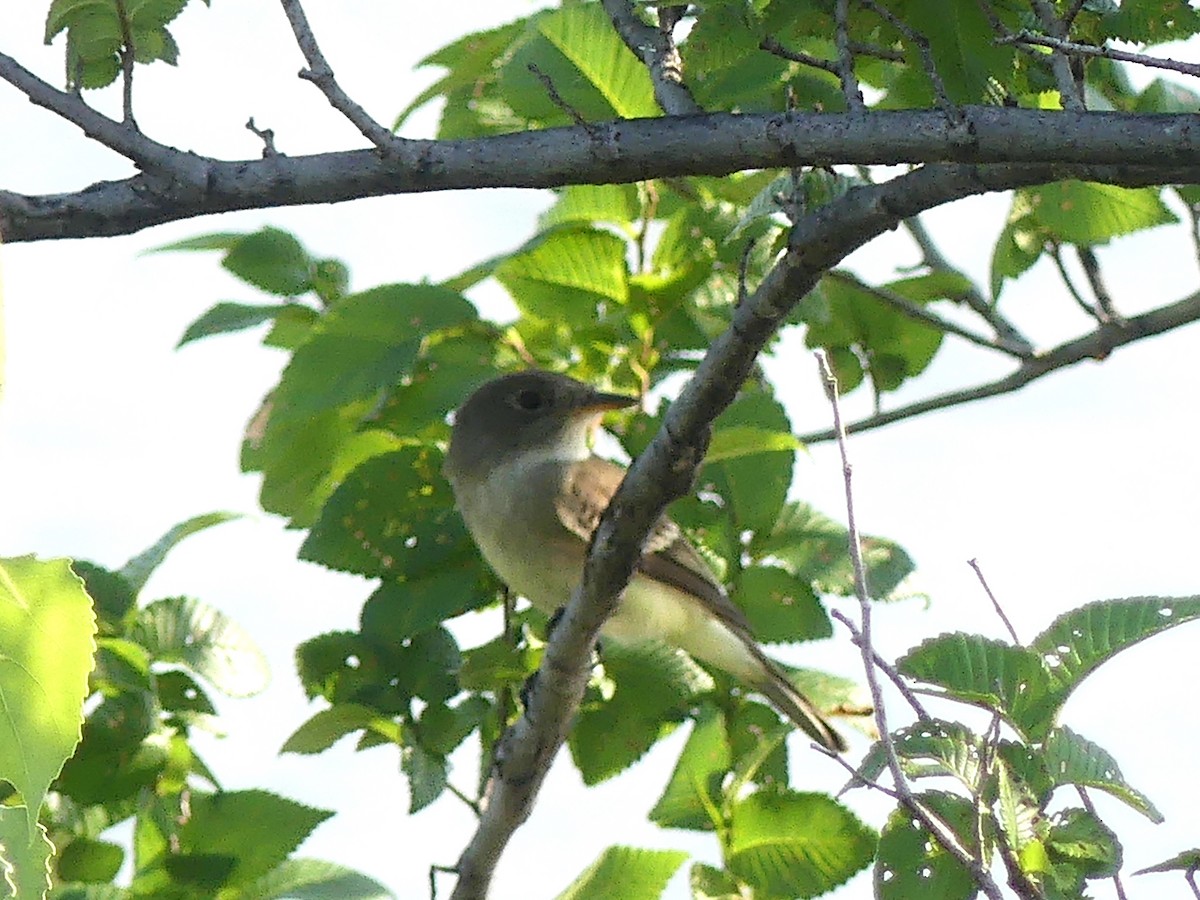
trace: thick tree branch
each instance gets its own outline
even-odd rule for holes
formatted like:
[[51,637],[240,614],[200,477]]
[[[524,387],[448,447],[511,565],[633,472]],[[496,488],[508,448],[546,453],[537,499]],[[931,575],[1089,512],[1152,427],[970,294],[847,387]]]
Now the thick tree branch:
[[479,826],[458,863],[459,881],[451,900],[476,900],[485,897],[492,872],[512,833],[526,820],[550,764],[565,736],[586,684],[591,651],[604,619],[614,610],[650,528],[671,501],[687,490],[705,449],[712,421],[732,402],[754,366],[758,354],[798,301],[814,287],[820,276],[854,250],[918,212],[971,195],[1046,179],[1052,167],[930,166],[879,185],[859,187],[797,222],[783,258],[735,311],[731,325],[715,342],[666,414],[662,428],[634,462],[595,533],[580,588],[576,590],[552,634],[542,666],[552,674],[541,678],[527,714],[504,739],[503,752]]
[[[870,416],[847,426],[850,432],[860,432],[876,428],[925,413],[1015,391],[1052,372],[1087,360],[1103,360],[1118,347],[1200,321],[1200,292],[1176,302],[1127,319],[1120,323],[1107,323],[1094,331],[1027,360],[1015,371],[1004,378],[971,388],[950,392]],[[805,444],[832,440],[835,436],[831,428],[798,436]]]
[[835,114],[790,112],[776,115],[722,114],[634,120],[453,141],[406,141],[403,155],[385,159],[375,150],[235,161],[208,159],[168,148],[93,111],[75,97],[51,88],[0,54],[0,76],[148,171],[123,181],[100,183],[73,193],[33,196],[0,191],[0,227],[10,242],[132,233],[155,224],[225,211],[345,201],[370,196],[487,187],[549,187],[583,183],[620,183],[672,176],[719,175],[754,168],[789,168],[806,165],[944,162],[1031,163],[1046,182],[1071,177],[1128,185],[1200,181],[1200,114],[1145,116],[1121,113],[1079,113],[987,107],[963,107],[961,120],[952,123],[942,111],[893,111]]

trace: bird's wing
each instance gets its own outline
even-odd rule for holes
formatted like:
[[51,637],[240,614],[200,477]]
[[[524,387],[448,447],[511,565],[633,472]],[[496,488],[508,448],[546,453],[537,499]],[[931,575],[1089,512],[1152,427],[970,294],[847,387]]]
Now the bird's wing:
[[[741,635],[750,636],[750,627],[743,612],[726,595],[718,579],[676,523],[663,515],[655,524],[646,540],[637,568],[644,575],[697,597],[715,617]],[[595,456],[568,468],[569,473],[557,494],[556,510],[562,525],[589,543],[604,512],[625,475],[625,469]]]

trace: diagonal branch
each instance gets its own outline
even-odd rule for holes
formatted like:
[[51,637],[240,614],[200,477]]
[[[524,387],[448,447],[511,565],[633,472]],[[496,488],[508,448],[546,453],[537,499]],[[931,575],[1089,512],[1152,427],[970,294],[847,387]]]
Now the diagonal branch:
[[659,8],[660,28],[654,28],[643,21],[630,0],[602,0],[602,5],[618,34],[626,45],[639,59],[649,72],[658,106],[668,115],[695,115],[703,112],[683,80],[682,61],[671,32],[674,14],[668,11],[675,7],[663,6]]
[[843,270],[832,270],[825,277],[842,282],[871,295],[907,317],[943,332],[956,335],[978,346],[1021,358],[1031,356],[1029,352],[1018,352],[1002,343],[990,339],[942,317],[900,294],[885,287],[868,284],[853,274]]
[[342,114],[373,144],[385,154],[392,154],[409,142],[400,138],[374,120],[363,107],[351,99],[339,85],[330,66],[321,51],[299,0],[281,0],[282,6],[294,33],[297,43],[309,67],[300,72],[300,77],[311,82],[319,88],[333,108]]
[[0,79],[13,85],[33,103],[50,111],[64,120],[79,127],[85,135],[135,163],[141,170],[202,179],[206,160],[153,141],[130,122],[118,122],[93,109],[77,94],[59,90],[19,64],[15,59],[0,52]]
[[[1054,371],[1088,360],[1102,361],[1118,347],[1200,321],[1200,292],[1176,302],[1127,319],[1120,323],[1108,323],[1085,335],[1025,361],[1011,374],[1001,379],[971,388],[950,392],[870,416],[846,426],[852,432],[866,431],[932,411],[943,409],[989,397],[1013,392]],[[798,436],[803,443],[827,442],[835,437],[833,430],[828,429]]]
[[486,895],[492,872],[514,831],[528,818],[542,781],[567,732],[588,678],[590,653],[604,620],[615,608],[648,533],[669,502],[687,490],[706,447],[712,421],[729,406],[752,371],[759,352],[821,275],[857,248],[920,211],[973,194],[1002,189],[1045,177],[1046,172],[1007,167],[929,166],[883,184],[859,187],[796,223],[786,252],[754,291],[735,309],[730,327],[717,338],[676,401],[667,410],[662,427],[632,466],[596,530],[580,587],[576,589],[550,639],[542,665],[551,673],[541,678],[528,713],[504,739],[503,752],[479,826],[458,862],[459,880],[451,900],[478,900]]

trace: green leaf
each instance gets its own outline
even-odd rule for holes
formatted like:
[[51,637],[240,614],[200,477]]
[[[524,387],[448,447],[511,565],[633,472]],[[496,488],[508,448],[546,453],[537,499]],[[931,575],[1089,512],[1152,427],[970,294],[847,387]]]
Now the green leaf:
[[0,776],[16,787],[25,803],[26,846],[34,841],[38,814],[49,785],[80,742],[84,700],[88,693],[88,675],[93,667],[95,618],[81,581],[65,559],[42,561],[28,556],[0,560],[0,695],[4,701],[0,711]]
[[1150,873],[1175,871],[1192,872],[1200,871],[1200,848],[1183,851],[1177,855],[1154,865],[1134,872],[1135,875]]
[[[730,456],[705,465],[700,474],[700,491],[715,491],[723,498],[726,510],[736,531],[765,529],[777,519],[791,482],[794,462],[794,448],[787,447],[748,455]],[[786,413],[778,401],[763,392],[743,393],[714,423],[714,437],[724,431],[733,430],[734,440],[751,433],[790,434],[792,429]]]
[[545,232],[557,226],[575,224],[589,226],[595,222],[606,222],[622,227],[628,226],[635,222],[640,213],[640,205],[636,186],[628,184],[612,184],[608,185],[574,185],[559,189],[555,204],[538,218],[538,231]]
[[395,284],[375,288],[346,298],[320,320],[311,338],[297,349],[284,372],[274,398],[274,407],[268,429],[283,421],[301,420],[394,387],[411,371],[427,334],[472,321],[477,317],[473,306],[459,294],[434,285],[411,285]]
[[37,812],[21,806],[0,806],[0,860],[4,865],[4,883],[12,892],[9,896],[22,900],[42,900],[51,886],[50,865],[55,849],[48,837],[45,827],[36,821]]
[[363,874],[330,862],[303,858],[286,860],[243,888],[239,895],[242,900],[361,900],[389,900],[395,896],[379,883]]
[[[880,836],[874,873],[875,895],[880,900],[911,900],[916,897],[928,897],[940,900],[968,900],[977,896],[978,888],[970,872],[918,823],[911,812],[897,808],[890,816]],[[975,836],[975,815],[972,803],[953,794],[938,791],[919,793],[916,799],[952,829],[962,844],[974,853],[978,852]]]
[[297,296],[312,290],[315,262],[297,239],[290,232],[268,227],[245,236],[232,245],[222,261],[222,266],[239,278],[268,293],[288,297]]
[[262,691],[270,680],[266,659],[248,633],[222,612],[194,598],[175,597],[155,601],[139,612],[130,637],[142,644],[156,661],[183,664],[208,680],[214,687],[231,697],[247,697]]
[[193,793],[190,801],[191,815],[178,830],[179,851],[183,860],[225,859],[231,862],[226,876],[220,880],[222,884],[238,885],[252,882],[278,866],[311,832],[316,826],[331,816],[331,812],[312,808],[261,790],[251,790],[210,794]]
[[62,882],[107,882],[116,877],[126,854],[120,845],[106,841],[94,840],[83,837],[76,837],[57,854],[56,865],[57,881]]
[[1126,782],[1115,759],[1099,746],[1063,726],[1051,731],[1042,749],[1045,768],[1056,785],[1079,785],[1098,788],[1112,794],[1157,824],[1163,821],[1162,815],[1146,797]]
[[1119,871],[1123,855],[1121,845],[1112,831],[1085,809],[1069,808],[1056,813],[1045,842],[1047,853],[1051,861],[1052,873],[1061,885],[1073,889],[1086,879],[1111,877]]
[[745,612],[756,638],[765,643],[813,640],[832,636],[832,625],[825,608],[817,598],[809,581],[797,577],[784,569],[771,566],[756,565],[745,569],[741,574],[735,593],[736,602]]
[[398,728],[390,718],[382,717],[377,710],[357,704],[341,703],[320,711],[295,730],[280,749],[280,753],[314,754],[327,750],[343,736],[359,730],[376,728],[399,742],[400,736]]
[[652,850],[611,845],[564,891],[558,895],[558,900],[609,900],[614,897],[623,900],[658,900],[671,877],[688,857],[684,851]]
[[1101,19],[1101,38],[1108,37],[1135,43],[1156,44],[1172,40],[1185,39],[1200,31],[1200,12],[1181,0],[1123,0],[1120,6]]
[[528,250],[511,256],[496,268],[495,277],[512,296],[523,313],[543,321],[563,323],[580,329],[594,324],[599,313],[607,306],[624,304],[628,295],[628,272],[625,241],[609,232],[597,230],[564,230],[551,234]]
[[[768,529],[757,531],[752,537],[748,550],[755,560],[769,560],[774,564],[781,565],[797,577],[811,582],[818,591],[848,596],[854,593],[854,574],[849,552],[848,533],[844,527],[821,514],[805,503],[787,503]],[[864,535],[861,540],[869,590],[875,599],[893,599],[898,588],[916,566],[907,553],[892,541]]]
[[722,718],[713,709],[703,711],[694,724],[665,789],[649,815],[650,820],[662,827],[711,831],[721,825],[722,782],[733,761]]
[[76,574],[83,579],[84,585],[93,602],[95,610],[98,615],[102,632],[107,634],[124,632],[124,620],[136,604],[137,592],[127,579],[116,573],[88,561],[74,560],[71,565]]
[[874,833],[848,810],[826,795],[785,790],[762,789],[736,802],[732,807],[726,860],[729,870],[765,894],[808,898],[833,890],[871,862],[876,843]]
[[214,512],[193,517],[171,528],[154,545],[128,561],[117,574],[127,580],[135,594],[140,592],[153,572],[163,561],[169,552],[186,538],[201,531],[219,524],[240,518],[238,514],[226,512]]
[[1033,652],[976,635],[953,633],[926,640],[897,661],[897,669],[903,674],[928,684],[941,686],[948,695],[998,712],[1029,740],[1040,740],[1052,726],[1057,707],[1050,674],[1040,658]]
[[235,332],[251,328],[268,321],[273,321],[290,310],[300,309],[309,310],[298,304],[252,305],[228,302],[221,302],[213,306],[190,324],[176,346],[177,349],[192,341],[218,334]]
[[[994,39],[993,30],[983,10],[972,0],[947,0],[941,3],[931,4],[916,0],[909,0],[898,14],[908,25],[926,39],[933,56],[933,63],[944,84],[950,100],[955,103],[978,103],[987,98],[992,81],[1007,83],[1010,79],[1016,50],[1010,45],[999,45]],[[920,59],[917,48],[912,40],[904,40],[910,67],[927,79],[926,66]]]
[[[428,598],[442,607],[458,607],[460,612],[477,604],[481,598],[469,596],[480,578],[477,552],[454,506],[452,490],[441,473],[443,453],[434,445],[411,445],[391,453],[378,455],[356,468],[326,502],[320,518],[301,547],[300,558],[342,571],[389,579],[379,591],[404,593],[403,586],[391,587],[391,578],[406,582],[463,572],[462,590]],[[434,622],[448,617],[449,613],[433,617]]]
[[[829,305],[830,317],[828,322],[812,322],[805,336],[806,347],[822,347],[829,353],[838,379],[842,379],[839,360],[851,361],[857,366],[865,359],[868,373],[877,392],[897,390],[905,380],[924,372],[940,347],[945,334],[939,329],[911,318],[881,300],[855,278],[832,272],[821,279],[820,289]],[[919,289],[899,281],[900,290],[911,289],[919,293]],[[851,389],[844,385],[843,393]]]
[[700,863],[694,863],[691,869],[689,881],[693,900],[741,900],[745,897],[741,883],[728,872]]
[[1059,707],[1086,676],[1117,653],[1163,631],[1200,618],[1200,596],[1178,598],[1144,597],[1093,602],[1063,614],[1031,642],[1029,649],[1040,656],[1048,668],[1056,702]]
[[[981,793],[980,765],[984,750],[983,741],[979,736],[959,723],[936,719],[926,719],[894,731],[893,744],[905,774],[910,778],[949,776],[955,777],[972,793]],[[875,781],[888,767],[887,755],[881,743],[875,742],[857,769],[859,777],[851,780],[844,790]]]
[[579,72],[606,100],[617,118],[653,117],[660,114],[654,98],[653,87],[646,69],[618,36],[605,12],[594,5],[580,5],[562,9],[537,20],[539,31]]
[[428,806],[440,797],[447,785],[448,768],[446,760],[442,757],[431,753],[419,746],[411,745],[404,748],[402,758],[402,769],[409,779],[410,793],[410,814],[414,814]]
[[[219,250],[228,251],[247,236],[245,232],[212,232],[199,235],[151,248],[143,252],[150,253],[186,251],[202,251]],[[81,2],[94,2],[94,0],[81,0]]]
[[752,426],[734,425],[715,431],[704,459],[711,463],[753,455],[783,451],[792,452],[803,448],[803,444],[789,431],[773,431],[769,429]]
[[603,655],[605,676],[614,684],[611,697],[584,702],[569,737],[570,752],[586,785],[592,785],[623,771],[639,759],[660,739],[668,734],[685,715],[693,696],[712,687],[711,677],[681,651],[658,642],[649,642],[623,645],[612,642],[605,645]]
[[1069,180],[1025,189],[1023,194],[1030,209],[1030,222],[1061,242],[1088,245],[1107,243],[1111,238],[1178,221],[1162,201],[1160,188],[1125,188],[1109,185]]

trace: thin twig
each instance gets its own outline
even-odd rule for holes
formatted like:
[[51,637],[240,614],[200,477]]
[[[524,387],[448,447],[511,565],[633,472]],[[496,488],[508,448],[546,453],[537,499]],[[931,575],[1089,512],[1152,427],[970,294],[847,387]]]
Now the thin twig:
[[933,58],[930,42],[926,36],[913,28],[885,7],[871,0],[861,0],[864,7],[870,9],[899,32],[916,46],[922,61],[922,66],[930,80],[933,89],[936,105],[944,112],[957,118],[960,112],[950,98]]
[[860,647],[868,686],[875,708],[875,719],[895,790],[903,807],[910,811],[932,837],[936,840],[970,872],[978,888],[992,900],[1002,900],[1002,894],[983,863],[968,850],[949,826],[924,806],[912,792],[905,776],[888,726],[881,685],[877,674],[871,637],[871,607],[861,546],[854,511],[852,484],[852,469],[848,456],[846,436],[841,419],[836,380],[822,351],[815,352],[821,376],[831,407],[838,446],[842,461],[846,500],[849,549],[855,575],[855,592],[859,602],[861,639]]
[[1191,237],[1196,258],[1197,264],[1200,265],[1200,204],[1191,203],[1186,201],[1184,202],[1190,221],[1190,225]]
[[[949,392],[869,416],[849,425],[847,430],[859,433],[929,412],[1015,391],[1056,370],[1074,365],[1085,360],[1103,360],[1115,349],[1126,344],[1200,320],[1200,292],[1177,302],[1128,319],[1124,327],[1108,326],[1099,328],[1083,336],[1023,362],[1017,370],[1001,379],[966,389]],[[831,440],[836,436],[832,428],[797,436],[801,441],[808,444]]]
[[802,51],[795,50],[785,47],[773,36],[768,35],[760,41],[759,48],[781,58],[824,71],[834,75],[839,75],[838,66],[836,62],[812,55]]
[[1078,14],[1087,0],[1074,0],[1069,10],[1063,15],[1062,20],[1064,29],[1069,30]]
[[995,611],[1002,621],[1016,646],[1021,646],[1021,642],[1011,622],[990,587],[977,560],[973,558],[968,560],[968,564],[975,572],[979,581],[992,604]]
[[958,336],[981,347],[1014,356],[1020,359],[1026,355],[1017,353],[1008,347],[943,318],[896,292],[881,286],[876,286],[864,282],[852,273],[842,270],[835,270],[827,273],[826,278],[843,282],[871,295],[910,318],[928,325],[940,331]]
[[[878,791],[899,802],[901,798],[897,792],[878,782],[867,779],[841,755],[813,742],[811,747],[843,767],[849,774],[853,787],[861,787]],[[851,784],[847,784],[839,792],[838,796],[852,789]]]
[[274,143],[274,134],[273,129],[259,129],[256,125],[253,117],[250,117],[245,125],[246,129],[250,131],[262,140],[264,145],[262,153],[263,158],[271,158],[279,155]]
[[[930,719],[929,714],[912,689],[895,668],[872,647],[873,660],[876,666],[887,675],[889,679],[909,704],[920,719]],[[861,647],[863,637],[857,625],[839,610],[831,610],[830,615],[847,627],[851,634],[852,643]]]
[[133,116],[132,101],[133,77],[136,51],[128,14],[126,9],[125,0],[116,0],[116,11],[121,33],[121,46],[119,50],[119,56],[122,74],[122,92],[123,120],[126,124],[136,127],[136,123]]
[[1098,323],[1102,325],[1106,322],[1100,312],[1084,298],[1066,266],[1066,262],[1061,251],[1061,245],[1056,242],[1050,242],[1048,249],[1049,255],[1054,263],[1061,279],[1069,294],[1083,312]]
[[[1063,109],[1082,111],[1086,109],[1082,88],[1071,65],[1070,57],[1058,49],[1051,56],[1050,63],[1058,88]],[[1045,30],[1056,39],[1062,39],[1066,33],[1064,25],[1057,17],[1053,3],[1048,0],[1032,0],[1032,5]]]
[[857,112],[865,110],[865,102],[854,71],[854,59],[849,44],[849,0],[836,0],[835,9],[835,45],[837,49],[837,72],[844,98],[850,111]]
[[[1076,784],[1075,787],[1088,813],[1098,822],[1100,821],[1098,814],[1090,795],[1085,786],[1081,784]],[[1115,891],[1119,900],[1128,900],[1120,874],[1119,869],[1112,876],[1112,880],[1114,884]]]
[[893,62],[903,62],[905,57],[903,52],[893,48],[851,40],[848,44],[849,51],[857,56],[867,56]]
[[550,77],[535,63],[530,62],[527,66],[528,70],[541,82],[551,102],[570,117],[575,124],[591,133],[593,126],[573,107],[561,96]]
[[1197,900],[1200,900],[1200,883],[1199,885],[1196,878],[1197,870],[1194,868],[1189,868],[1184,874],[1185,880],[1188,884]]
[[1110,322],[1120,325],[1124,323],[1124,319],[1116,309],[1115,304],[1104,280],[1096,253],[1091,247],[1076,245],[1076,253],[1096,300],[1097,308],[1102,316],[1102,321],[1106,323]]
[[1200,77],[1200,64],[1181,62],[1170,58],[1156,57],[1105,46],[1088,45],[1046,35],[1036,34],[1023,30],[997,39],[995,43],[1040,46],[1050,48],[1064,54],[1092,58],[1104,58],[1116,61],[1126,62],[1153,68],[1168,70],[1195,77]]
[[[972,288],[963,295],[963,299],[971,309],[988,323],[996,334],[998,344],[1008,352],[1023,358],[1031,356],[1033,352],[1033,345],[975,286],[973,281],[966,279]],[[918,216],[904,220],[903,225],[921,250],[924,264],[933,271],[944,272],[965,277],[962,272],[952,265],[942,253]]]
[[664,6],[659,9],[659,28],[654,28],[642,20],[631,0],[602,0],[602,5],[618,34],[629,49],[637,56],[649,73],[658,105],[667,115],[691,115],[704,113],[703,108],[697,103],[683,79],[682,61],[673,37],[673,29],[678,20],[678,7]]
[[348,120],[377,148],[385,154],[393,154],[407,142],[374,120],[365,109],[350,98],[339,85],[330,66],[321,51],[299,0],[281,0],[281,4],[290,24],[297,43],[309,67],[299,73],[300,77],[311,82],[319,88],[330,104]]

